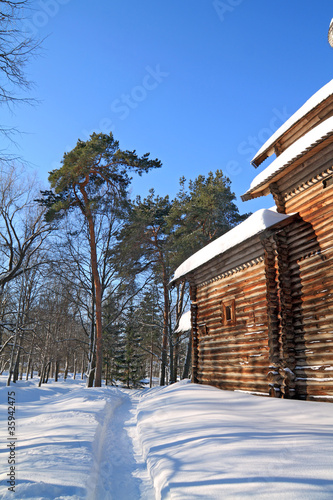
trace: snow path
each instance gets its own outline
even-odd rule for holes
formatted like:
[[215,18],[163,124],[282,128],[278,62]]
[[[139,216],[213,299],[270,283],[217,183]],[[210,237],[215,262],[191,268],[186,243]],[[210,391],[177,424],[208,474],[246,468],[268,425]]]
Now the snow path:
[[113,388],[113,394],[107,402],[103,411],[97,417],[100,421],[93,445],[94,457],[94,463],[91,477],[88,482],[88,493],[87,500],[97,500],[101,499],[110,500],[127,500],[132,499],[153,500],[155,496],[154,490],[147,471],[146,466],[141,454],[140,446],[137,439],[136,427],[137,423],[137,405],[140,398],[140,391],[128,392],[124,390]]
[[[38,389],[36,380],[14,384],[9,388],[5,386],[6,376],[0,376],[0,500],[212,500],[254,498],[258,500],[331,500],[333,496],[333,404],[265,398],[182,382],[170,386],[134,391],[110,387],[86,389],[82,380],[52,381]],[[8,392],[15,392],[15,435],[17,439],[15,451],[15,493],[8,491],[8,479],[10,451],[8,445]]]
[[[150,500],[155,499],[154,489],[148,475],[137,433],[137,406],[143,391],[130,391],[109,387],[86,389],[83,381],[69,379],[55,383],[52,381],[38,389],[36,379],[26,382],[21,380],[9,388],[5,387],[5,375],[0,377],[0,499],[67,500]],[[7,422],[7,394],[12,391],[15,393],[16,417],[15,492],[8,491],[7,476],[10,467],[8,461],[9,456]]]

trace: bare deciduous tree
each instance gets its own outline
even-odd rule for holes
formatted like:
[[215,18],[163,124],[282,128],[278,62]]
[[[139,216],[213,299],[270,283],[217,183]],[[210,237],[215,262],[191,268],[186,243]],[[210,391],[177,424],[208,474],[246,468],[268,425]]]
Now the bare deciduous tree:
[[44,219],[44,214],[45,210],[38,205],[34,200],[36,193],[35,187],[36,185],[34,178],[28,181],[23,171],[19,171],[13,167],[8,171],[4,169],[0,170],[0,282],[0,294],[6,284],[19,276],[24,272],[30,270],[40,263],[33,258],[43,243],[50,231],[49,226]]
[[31,4],[31,0],[0,0],[0,44],[1,48],[0,53],[0,103],[4,103],[9,104],[23,99],[18,92],[20,90],[26,90],[31,87],[31,83],[28,79],[25,72],[25,66],[29,59],[35,55],[40,44],[39,40],[33,39],[20,27],[20,23],[26,16]]

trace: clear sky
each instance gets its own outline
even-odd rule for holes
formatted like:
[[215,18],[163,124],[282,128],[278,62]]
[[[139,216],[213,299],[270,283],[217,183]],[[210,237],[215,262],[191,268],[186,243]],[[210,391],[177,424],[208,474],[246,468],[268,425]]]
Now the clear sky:
[[256,170],[249,164],[253,155],[271,134],[317,90],[332,79],[333,51],[327,41],[327,32],[333,13],[333,0],[278,0],[88,0],[36,0],[30,20],[25,22],[25,29],[44,39],[42,55],[29,63],[26,70],[36,86],[29,95],[40,100],[38,106],[17,106],[12,114],[2,109],[2,125],[15,125],[24,133],[16,139],[20,146],[18,152],[38,173],[45,185],[49,171],[59,167],[64,152],[73,148],[78,138],[86,140],[92,132],[113,132],[121,148],[134,149],[141,154],[148,152],[162,161],[164,167],[133,182],[133,193],[145,196],[152,186],[160,196],[169,194],[171,198],[178,192],[180,175],[189,180],[220,168],[231,180],[241,213],[272,206],[272,199],[267,197],[243,203],[239,198],[248,188],[252,179],[262,168]]

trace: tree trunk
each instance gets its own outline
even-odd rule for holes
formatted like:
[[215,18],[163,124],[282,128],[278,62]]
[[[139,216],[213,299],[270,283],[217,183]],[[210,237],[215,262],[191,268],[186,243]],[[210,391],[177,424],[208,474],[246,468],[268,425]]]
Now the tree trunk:
[[151,348],[150,365],[150,388],[152,388],[153,374],[153,351],[154,347],[153,340],[153,332],[151,332]]
[[164,386],[166,382],[166,375],[167,355],[167,351],[169,328],[169,295],[168,282],[166,274],[165,266],[163,266],[163,281],[164,303],[163,323],[162,350],[162,355],[161,372],[160,385]]
[[[10,386],[10,383],[12,378],[14,374],[14,361],[15,353],[17,345],[17,336],[18,324],[17,324],[14,338],[14,342],[12,348],[9,365],[9,373],[7,381],[7,386]],[[13,382],[16,382],[14,379]]]
[[85,379],[84,378],[84,351],[82,354],[81,369],[81,380]]
[[[28,379],[30,368],[32,364],[32,357],[34,345],[35,336],[36,334],[34,330],[32,341],[30,347],[28,358],[27,369],[26,376],[26,380],[28,380]],[[32,379],[32,376],[31,377]]]
[[95,374],[95,299],[94,286],[92,287],[91,306],[92,309],[91,316],[90,343],[88,357],[87,379],[86,384],[87,388],[93,387],[94,380]]
[[170,362],[169,366],[170,372],[170,382],[171,384],[175,382],[174,377],[174,346],[173,341],[172,334],[173,333],[169,332],[169,356]]
[[174,373],[173,378],[174,382],[177,382],[178,376],[179,355],[179,347],[180,341],[179,343],[179,338],[176,333],[175,335],[175,339],[174,358]]
[[[12,347],[11,358],[10,356],[9,375],[7,381],[7,386],[10,386],[10,382],[13,375],[15,379],[15,370],[16,362],[14,364],[15,353],[17,345],[19,349],[19,339],[20,339],[18,331],[20,322],[21,311],[23,288],[22,284],[21,283],[21,287],[18,308],[15,330],[14,342]],[[18,350],[16,357],[16,361],[17,361],[19,355],[19,351]],[[16,379],[12,381],[16,383]]]
[[109,355],[107,355],[106,360],[106,365],[105,382],[105,386],[109,385],[108,384],[109,372]]
[[51,362],[49,361],[45,370],[44,381],[44,383],[47,383],[48,381],[51,368]]
[[191,360],[192,346],[192,342],[191,338],[192,338],[191,332],[190,332],[188,344],[187,353],[183,371],[182,378],[182,379],[189,378],[190,369],[191,365]]
[[45,370],[46,364],[45,366],[45,361],[44,361],[40,369],[40,377],[38,385],[38,387],[42,387],[41,386],[44,380]]
[[91,257],[91,263],[92,273],[95,291],[95,303],[96,311],[95,309],[96,321],[96,359],[95,382],[95,387],[101,387],[102,379],[102,350],[103,348],[102,341],[102,289],[98,270],[98,266],[95,231],[93,216],[89,207],[89,200],[83,184],[79,188],[84,199],[85,207],[85,215],[88,221],[89,233],[90,238],[89,238]]
[[15,363],[14,365],[13,376],[13,382],[16,383],[19,377],[19,373],[20,357],[21,347],[19,344],[18,347]]
[[24,365],[25,361],[25,356],[23,356],[20,366],[19,379],[22,380],[23,376]]
[[[176,318],[176,322],[175,331],[179,326],[180,321],[183,311],[184,304],[185,286],[185,280],[179,285],[177,287],[177,297]],[[180,334],[175,332],[173,335],[175,345],[174,358],[174,372],[172,376],[174,382],[177,382],[178,373],[179,357]]]
[[29,373],[31,364],[31,361],[29,357],[28,359],[26,371],[26,375],[25,380],[27,381],[29,377]]
[[66,380],[68,375],[68,356],[66,356],[66,360],[64,374],[64,380]]

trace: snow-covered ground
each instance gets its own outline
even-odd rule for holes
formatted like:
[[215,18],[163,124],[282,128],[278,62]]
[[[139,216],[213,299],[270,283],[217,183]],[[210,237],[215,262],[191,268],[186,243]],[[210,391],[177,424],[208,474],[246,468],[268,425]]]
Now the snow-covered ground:
[[[86,499],[143,500],[164,499],[195,500],[252,498],[257,499],[333,499],[333,404],[278,400],[238,393],[221,391],[217,389],[183,382],[167,387],[132,391],[109,387],[86,389],[82,380],[52,381],[38,389],[36,380],[5,386],[5,376],[0,376],[0,437],[1,441],[0,464],[0,499],[38,499],[63,500]],[[8,394],[13,391],[15,396],[15,433],[12,437],[8,431],[8,416],[12,414],[12,405],[8,405]],[[11,474],[15,492],[8,490]],[[15,458],[15,465],[7,462]]]

